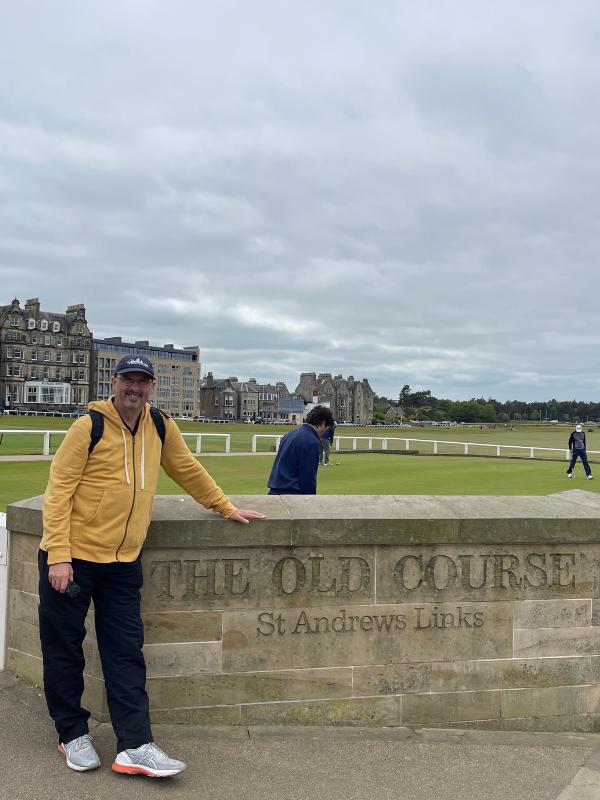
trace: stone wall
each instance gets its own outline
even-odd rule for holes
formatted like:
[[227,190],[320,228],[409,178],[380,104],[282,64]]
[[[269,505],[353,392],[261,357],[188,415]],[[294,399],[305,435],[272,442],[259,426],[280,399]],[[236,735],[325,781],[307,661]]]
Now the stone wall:
[[[145,578],[142,601],[152,717],[155,721],[218,724],[284,723],[429,726],[545,730],[600,730],[600,498],[594,493],[575,490],[548,497],[430,497],[426,496],[262,497],[233,498],[240,505],[265,511],[269,519],[245,527],[222,520],[187,497],[158,497],[143,559]],[[35,498],[9,507],[10,555],[10,597],[7,668],[38,684],[42,675],[37,626],[37,552],[41,530],[41,499]],[[107,719],[101,668],[91,616],[86,645],[86,702],[98,719]]]

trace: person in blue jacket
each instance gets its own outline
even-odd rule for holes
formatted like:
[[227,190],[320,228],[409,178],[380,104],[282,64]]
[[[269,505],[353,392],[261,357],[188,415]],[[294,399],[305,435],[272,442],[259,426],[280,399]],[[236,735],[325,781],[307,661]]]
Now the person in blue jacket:
[[318,468],[321,452],[321,437],[334,422],[331,410],[323,406],[315,406],[308,414],[305,421],[301,426],[285,435],[282,439],[268,481],[269,495],[298,494],[316,494]]
[[568,446],[571,453],[571,459],[566,474],[568,478],[572,478],[575,464],[579,457],[581,460],[588,480],[593,478],[590,466],[588,462],[586,448],[586,438],[581,426],[579,423],[571,434],[569,438]]

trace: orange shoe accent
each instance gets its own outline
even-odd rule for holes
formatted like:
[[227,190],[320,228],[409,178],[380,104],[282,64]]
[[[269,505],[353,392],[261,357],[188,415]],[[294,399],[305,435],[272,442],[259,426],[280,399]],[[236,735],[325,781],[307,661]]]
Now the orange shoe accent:
[[142,774],[148,777],[156,778],[160,777],[148,771],[142,767],[131,766],[121,765],[113,761],[112,770],[118,773],[127,774]]

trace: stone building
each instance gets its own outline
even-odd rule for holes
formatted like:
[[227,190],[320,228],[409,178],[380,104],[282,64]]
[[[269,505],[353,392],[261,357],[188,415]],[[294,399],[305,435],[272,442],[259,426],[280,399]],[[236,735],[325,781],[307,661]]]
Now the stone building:
[[[258,419],[274,422],[278,420],[287,421],[289,417],[289,408],[279,410],[281,399],[289,399],[291,396],[285,384],[280,381],[275,384],[259,384],[255,378],[251,378],[246,382],[240,382],[236,376],[218,379],[210,371],[201,382],[201,414],[211,419]],[[293,413],[297,413],[295,406]]]
[[210,419],[222,419],[233,420],[238,418],[238,391],[235,387],[238,382],[237,377],[215,378],[212,372],[208,372],[207,376],[200,381],[200,414]]
[[150,345],[148,339],[131,342],[123,342],[121,336],[102,339],[93,339],[92,362],[92,391],[93,399],[106,399],[112,394],[111,381],[117,363],[124,355],[141,354],[150,359],[154,365],[156,378],[156,385],[152,403],[174,417],[191,418],[200,414],[201,399],[200,394],[200,347],[194,346],[178,349],[172,344],[166,344],[162,347]]
[[90,396],[91,333],[87,325],[85,305],[81,304],[71,305],[62,313],[42,311],[38,297],[28,300],[22,309],[19,300],[15,298],[10,305],[0,306],[0,406],[38,411],[70,412],[85,409]]
[[371,423],[373,416],[373,407],[374,393],[367,378],[357,381],[351,375],[345,380],[341,374],[334,377],[329,373],[322,373],[306,372],[300,374],[300,381],[296,389],[296,394],[301,395],[306,403],[323,404],[328,405],[331,409],[337,422],[350,422],[360,425]]
[[237,418],[243,421],[247,419],[253,420],[258,417],[259,409],[259,395],[257,383],[255,379],[251,379],[247,382],[242,382],[238,381],[234,382],[233,387],[237,392],[237,399],[238,403],[237,412]]

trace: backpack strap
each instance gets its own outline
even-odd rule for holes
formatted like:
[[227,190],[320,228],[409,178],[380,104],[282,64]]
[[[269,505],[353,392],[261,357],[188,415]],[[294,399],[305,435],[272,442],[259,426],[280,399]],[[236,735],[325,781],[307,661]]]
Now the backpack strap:
[[169,418],[170,416],[157,407],[151,406],[150,409],[150,413],[158,434],[161,440],[161,446],[164,446],[166,431],[165,418]]
[[91,454],[97,444],[103,436],[104,428],[104,418],[102,414],[96,410],[90,410],[88,413],[92,420],[92,424],[90,442],[88,449],[88,456]]
[[[88,449],[88,456],[90,455],[103,436],[104,428],[104,417],[98,410],[91,410],[87,412],[91,418],[92,422],[90,441]],[[150,406],[150,413],[158,435],[161,441],[161,447],[164,446],[166,431],[165,418],[169,418],[169,415],[154,406]]]

